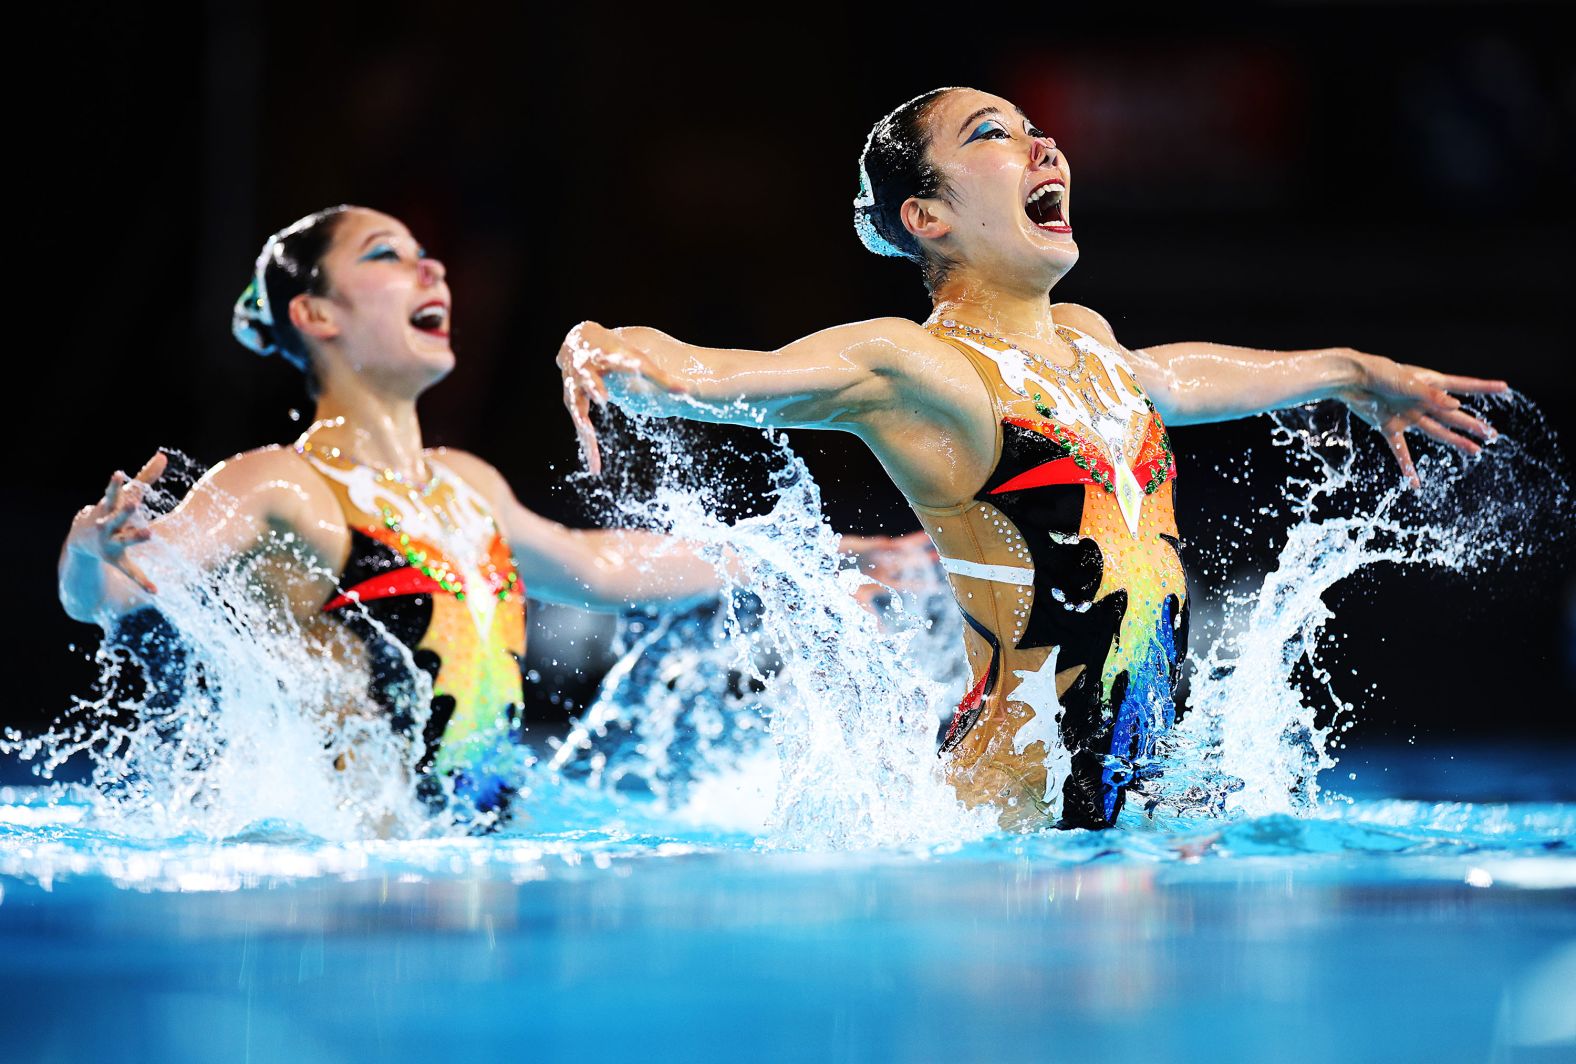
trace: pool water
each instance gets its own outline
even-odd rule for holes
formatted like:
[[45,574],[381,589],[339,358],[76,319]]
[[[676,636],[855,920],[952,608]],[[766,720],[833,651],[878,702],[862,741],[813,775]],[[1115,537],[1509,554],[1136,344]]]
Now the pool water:
[[[495,834],[473,837],[430,816],[410,785],[419,750],[373,714],[321,714],[366,681],[334,668],[249,593],[243,569],[212,592],[174,556],[155,577],[197,683],[154,692],[128,711],[113,682],[133,663],[101,649],[104,682],[46,736],[0,735],[0,748],[48,774],[90,758],[90,787],[0,789],[0,1060],[299,1061],[522,1059],[763,1060],[1576,1061],[1576,784],[1572,748],[1351,748],[1348,730],[1365,712],[1325,666],[1330,589],[1371,566],[1433,567],[1486,577],[1561,555],[1570,491],[1519,439],[1546,439],[1524,403],[1500,409],[1502,438],[1481,461],[1420,458],[1425,490],[1406,494],[1349,436],[1283,417],[1276,438],[1301,461],[1273,533],[1234,525],[1217,552],[1200,549],[1188,715],[1161,744],[1154,791],[1130,800],[1117,829],[1001,835],[983,810],[965,811],[937,769],[936,720],[965,684],[950,592],[902,593],[867,611],[802,463],[785,450],[765,512],[725,523],[701,476],[661,487],[626,521],[670,530],[748,570],[747,590],[704,614],[624,624],[624,655],[566,739],[519,755],[520,815]],[[1269,534],[1279,545],[1275,565],[1243,586],[1231,546]],[[339,772],[323,751],[354,750]]]
[[1303,817],[1147,820],[1133,814],[1115,831],[991,835],[965,844],[816,853],[769,850],[751,835],[673,821],[628,804],[558,810],[492,837],[337,843],[266,823],[230,840],[124,838],[84,825],[80,806],[40,804],[41,792],[17,787],[0,794],[0,1009],[7,1060],[320,1061],[477,1059],[1064,1060],[1133,1057],[1147,1061],[1576,1060],[1576,813],[1568,750],[1351,752],[1347,764],[1367,764],[1351,800]]

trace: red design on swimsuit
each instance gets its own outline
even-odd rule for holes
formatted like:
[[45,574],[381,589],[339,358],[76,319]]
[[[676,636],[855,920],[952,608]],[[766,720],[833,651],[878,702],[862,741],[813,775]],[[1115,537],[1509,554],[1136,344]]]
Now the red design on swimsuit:
[[957,707],[942,746],[943,750],[950,748],[954,742],[954,736],[967,720],[972,723],[968,715],[978,710],[984,701],[987,684],[992,677],[988,670],[978,680],[961,701]]
[[379,599],[404,595],[441,593],[442,589],[438,582],[414,567],[406,567],[377,575],[336,596],[323,606],[323,612],[330,612],[354,603],[375,601]]

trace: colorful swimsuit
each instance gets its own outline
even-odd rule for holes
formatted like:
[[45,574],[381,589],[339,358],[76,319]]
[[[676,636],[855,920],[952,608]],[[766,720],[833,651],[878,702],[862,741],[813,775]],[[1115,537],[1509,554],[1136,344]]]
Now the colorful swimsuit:
[[[397,730],[408,731],[415,721],[400,689],[409,687],[411,662],[431,675],[432,697],[421,770],[451,777],[457,790],[483,810],[502,806],[510,794],[498,753],[519,736],[526,615],[525,595],[508,548],[484,499],[438,460],[426,458],[432,480],[422,488],[342,457],[337,448],[315,448],[303,439],[295,448],[323,477],[340,502],[353,541],[337,592],[322,606],[364,641],[372,674],[372,693]],[[434,799],[439,791],[429,774],[422,791]]]
[[1153,774],[1155,738],[1175,720],[1174,689],[1186,634],[1187,598],[1173,508],[1174,460],[1162,421],[1122,357],[1083,333],[1058,324],[1055,331],[1078,355],[1070,370],[962,323],[944,319],[927,329],[961,352],[978,371],[991,396],[998,428],[993,471],[973,498],[945,508],[914,507],[939,550],[967,624],[966,639],[975,682],[961,703],[943,743],[951,781],[967,804],[996,803],[1004,826],[1105,826],[1115,821],[1127,789]]

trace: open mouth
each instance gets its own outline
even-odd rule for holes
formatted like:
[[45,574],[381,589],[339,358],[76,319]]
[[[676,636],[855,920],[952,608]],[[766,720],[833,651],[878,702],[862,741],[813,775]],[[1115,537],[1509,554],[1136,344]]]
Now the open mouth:
[[1060,178],[1054,178],[1037,186],[1030,194],[1025,202],[1024,212],[1037,227],[1054,232],[1070,232],[1071,228],[1066,219],[1064,206],[1065,198],[1065,186]]
[[432,301],[421,306],[410,316],[409,323],[417,330],[436,336],[448,337],[449,309],[442,301]]

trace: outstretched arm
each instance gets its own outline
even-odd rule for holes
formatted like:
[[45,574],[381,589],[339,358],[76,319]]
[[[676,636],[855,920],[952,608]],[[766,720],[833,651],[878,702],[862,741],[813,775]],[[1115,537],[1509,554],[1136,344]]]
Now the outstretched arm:
[[63,545],[58,568],[58,592],[63,608],[76,620],[100,624],[108,632],[119,617],[142,606],[156,604],[157,587],[144,570],[148,551],[158,543],[171,548],[199,569],[209,568],[254,549],[274,523],[295,524],[295,511],[304,505],[291,455],[277,449],[264,449],[216,465],[192,487],[175,511],[150,522],[141,506],[145,494],[164,472],[167,458],[159,452],[133,477],[117,470],[101,500],[78,511]]
[[602,612],[616,612],[632,606],[652,606],[668,609],[680,609],[717,597],[724,585],[715,565],[702,556],[695,544],[648,530],[593,529],[577,531],[558,524],[518,506],[505,516],[509,538],[523,581],[533,597]]
[[716,596],[724,585],[715,564],[703,556],[696,545],[677,538],[646,530],[572,529],[542,517],[520,503],[503,477],[490,464],[466,452],[441,448],[436,454],[486,497],[514,557],[529,594],[534,598],[604,612],[615,612],[633,606],[686,607]]
[[924,332],[913,323],[902,319],[880,319],[823,330],[771,352],[699,347],[683,343],[655,329],[636,327],[609,330],[589,321],[570,330],[557,359],[564,381],[564,397],[592,472],[600,472],[600,456],[588,409],[612,400],[636,412],[731,424],[857,429],[870,415],[894,405],[905,369],[915,360],[909,341]]
[[1167,422],[1176,425],[1225,420],[1324,399],[1338,399],[1383,435],[1405,476],[1415,487],[1419,482],[1404,434],[1414,428],[1472,455],[1482,448],[1471,436],[1486,440],[1494,438],[1492,426],[1463,410],[1454,394],[1492,394],[1508,390],[1506,382],[1449,375],[1346,348],[1293,351],[1264,350],[1201,342],[1173,343],[1129,351],[1119,346],[1103,318],[1086,308],[1066,304],[1056,307],[1056,316],[1130,355],[1141,382]]

